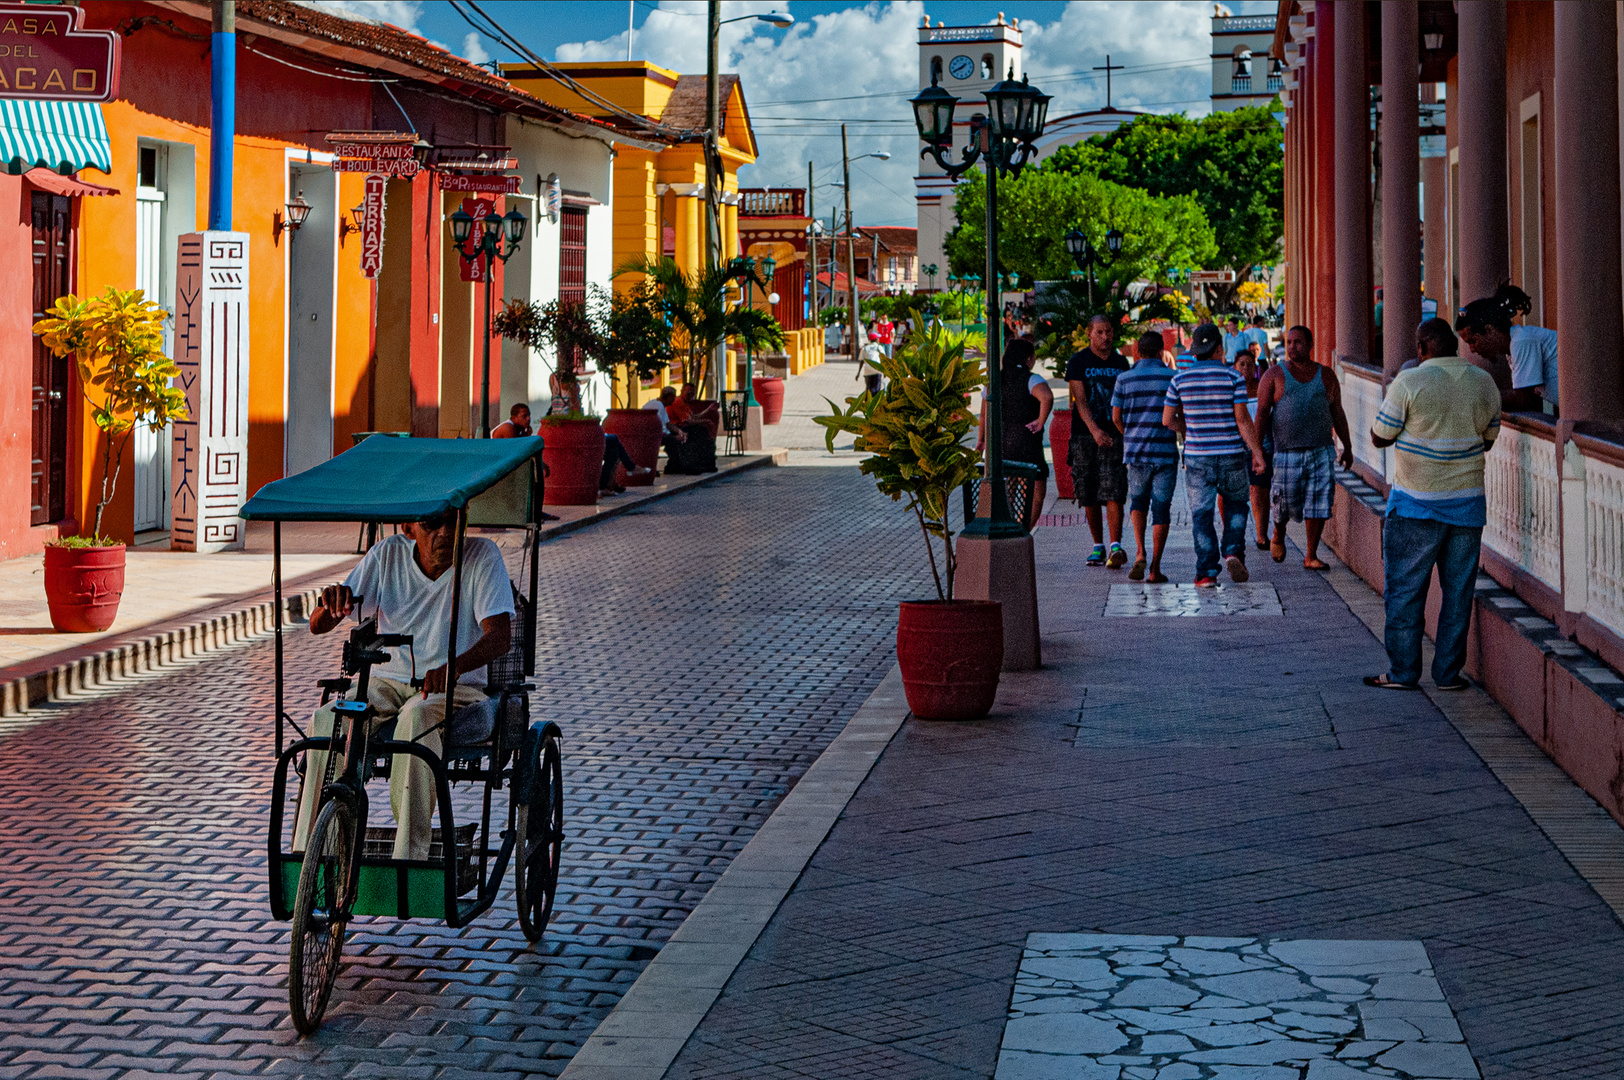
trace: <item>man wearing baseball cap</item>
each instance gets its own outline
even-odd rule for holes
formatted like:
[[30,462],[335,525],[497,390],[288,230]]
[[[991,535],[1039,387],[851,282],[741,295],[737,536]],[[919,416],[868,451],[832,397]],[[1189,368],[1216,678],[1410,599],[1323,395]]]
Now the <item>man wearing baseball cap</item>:
[[[1245,377],[1222,363],[1223,334],[1217,326],[1206,323],[1195,330],[1192,348],[1195,364],[1175,374],[1166,393],[1162,424],[1183,435],[1186,482],[1197,561],[1195,586],[1216,587],[1221,553],[1233,582],[1246,582],[1249,576],[1244,560],[1249,488],[1248,454],[1252,472],[1263,473],[1266,461],[1249,411]],[[1221,494],[1226,510],[1221,545],[1213,521],[1215,504]]]

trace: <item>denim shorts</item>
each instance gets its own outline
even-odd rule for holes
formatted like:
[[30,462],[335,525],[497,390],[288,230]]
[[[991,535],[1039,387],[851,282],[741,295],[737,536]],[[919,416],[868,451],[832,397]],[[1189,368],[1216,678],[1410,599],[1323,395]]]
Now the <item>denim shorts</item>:
[[1175,462],[1127,463],[1129,511],[1150,512],[1152,525],[1170,524],[1172,502],[1179,465]]

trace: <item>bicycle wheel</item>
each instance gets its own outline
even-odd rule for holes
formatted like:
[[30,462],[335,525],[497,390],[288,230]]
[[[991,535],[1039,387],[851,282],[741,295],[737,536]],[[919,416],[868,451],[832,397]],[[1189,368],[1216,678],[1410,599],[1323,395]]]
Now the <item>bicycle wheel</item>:
[[515,878],[518,912],[522,929],[529,942],[540,942],[552,914],[560,864],[563,836],[563,810],[560,733],[555,724],[535,725],[526,740],[524,765],[529,773],[525,792],[514,794],[521,799],[516,809],[516,843]]
[[311,1035],[319,1026],[339,969],[348,904],[353,891],[354,817],[349,805],[335,798],[323,807],[311,832],[304,858],[294,905],[289,965],[289,1003],[293,1024],[302,1035]]

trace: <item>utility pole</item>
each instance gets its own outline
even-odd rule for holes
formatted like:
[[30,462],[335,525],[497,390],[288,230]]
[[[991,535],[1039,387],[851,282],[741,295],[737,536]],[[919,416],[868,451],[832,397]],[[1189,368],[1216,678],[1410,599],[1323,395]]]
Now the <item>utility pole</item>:
[[[720,262],[720,236],[719,205],[722,171],[720,167],[719,140],[721,109],[719,97],[719,42],[721,19],[720,0],[708,0],[707,97],[707,128],[704,141],[705,163],[705,271],[713,270]],[[725,370],[727,349],[725,340],[717,346],[711,365],[711,382],[715,389],[713,400],[721,401],[721,391],[726,385]]]
[[814,197],[814,163],[808,161],[808,181],[805,210],[808,221],[808,252],[811,272],[810,281],[810,305],[811,325],[814,329],[818,328],[818,270],[816,233],[815,229],[816,221]]
[[232,226],[233,212],[232,200],[235,114],[235,0],[213,0],[211,51],[211,118],[208,227],[210,231],[230,231]]
[[849,322],[852,356],[854,362],[860,358],[858,339],[860,326],[858,308],[858,294],[855,273],[855,234],[851,206],[851,193],[847,125],[843,122],[841,126],[844,191],[847,233],[847,243],[846,248],[848,280]]

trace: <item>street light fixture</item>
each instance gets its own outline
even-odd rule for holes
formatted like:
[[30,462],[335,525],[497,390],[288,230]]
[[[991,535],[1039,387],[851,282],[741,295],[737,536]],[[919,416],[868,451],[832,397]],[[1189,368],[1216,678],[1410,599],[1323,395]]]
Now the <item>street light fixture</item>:
[[498,258],[505,264],[516,252],[524,237],[528,221],[516,207],[503,216],[491,212],[484,217],[478,240],[474,239],[476,218],[460,207],[448,219],[454,245],[463,258],[472,262],[484,256],[483,272],[485,325],[481,385],[481,409],[477,437],[487,438],[489,433],[490,353],[493,261]]
[[986,477],[992,488],[991,518],[973,520],[960,535],[996,539],[1028,536],[1025,524],[1012,519],[1003,472],[1000,380],[996,376],[1002,350],[999,299],[997,295],[997,177],[1000,172],[1016,175],[1035,153],[1035,142],[1043,132],[1050,98],[1024,80],[1016,81],[1010,68],[1010,76],[984,92],[988,112],[972,117],[969,144],[962,150],[960,162],[949,161],[953,140],[953,117],[959,100],[938,85],[939,76],[933,76],[932,84],[911,100],[919,136],[926,145],[919,156],[930,156],[949,177],[956,179],[985,158],[986,186],[986,281],[990,285],[987,296],[988,422]]
[[1065,236],[1064,240],[1067,251],[1080,271],[1087,273],[1089,288],[1089,301],[1092,306],[1095,281],[1094,274],[1095,266],[1105,270],[1115,263],[1120,255],[1125,235],[1115,228],[1110,229],[1105,236],[1106,253],[1102,254],[1095,248],[1080,229],[1074,227]]
[[[744,305],[753,308],[753,286],[760,283],[770,305],[776,305],[781,298],[772,288],[776,267],[776,260],[770,254],[760,260],[758,277],[756,260],[748,256],[739,256],[732,260],[729,269],[729,277],[741,282],[743,287]],[[759,406],[753,390],[753,351],[750,340],[745,338],[746,367],[744,385],[746,408]]]

